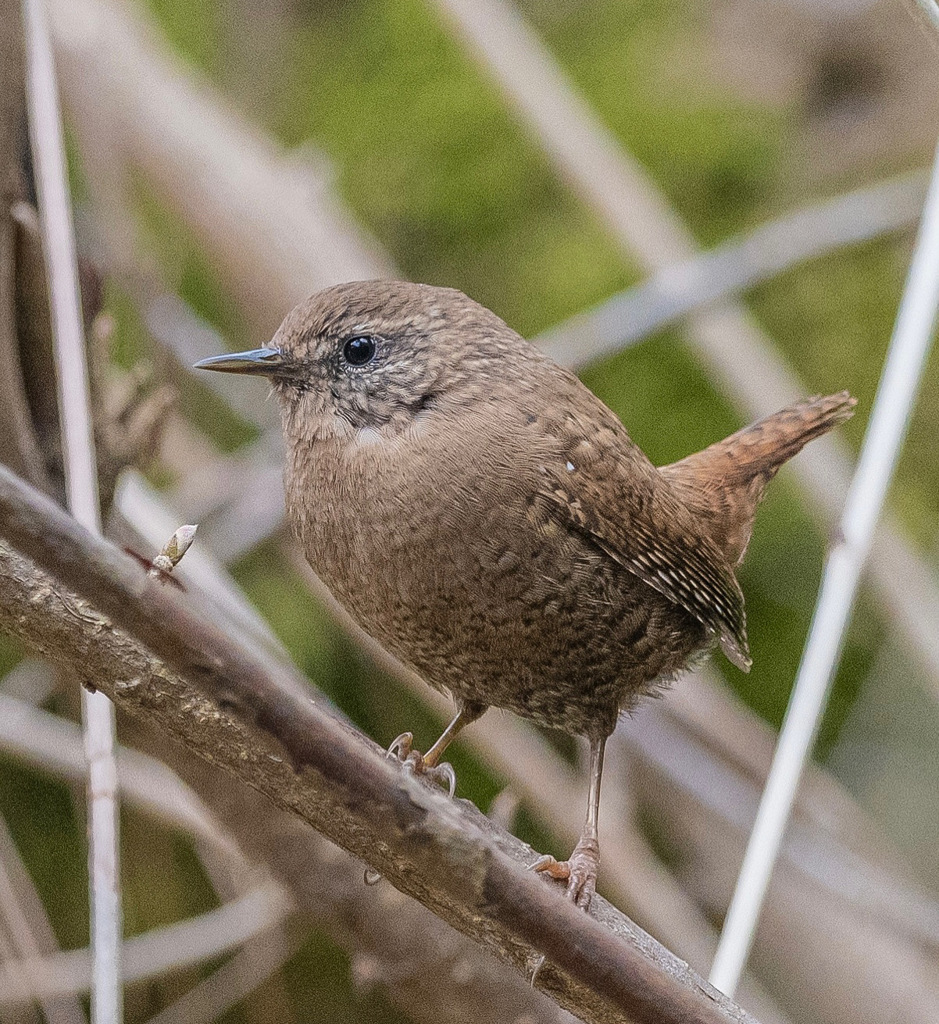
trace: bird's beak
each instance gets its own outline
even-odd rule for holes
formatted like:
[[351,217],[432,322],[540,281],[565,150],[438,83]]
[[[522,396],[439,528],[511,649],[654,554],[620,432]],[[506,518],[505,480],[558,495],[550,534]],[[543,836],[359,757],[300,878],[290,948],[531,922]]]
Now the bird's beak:
[[204,369],[232,373],[262,375],[274,375],[286,363],[280,349],[264,347],[244,352],[218,355],[204,359],[194,364],[194,368]]

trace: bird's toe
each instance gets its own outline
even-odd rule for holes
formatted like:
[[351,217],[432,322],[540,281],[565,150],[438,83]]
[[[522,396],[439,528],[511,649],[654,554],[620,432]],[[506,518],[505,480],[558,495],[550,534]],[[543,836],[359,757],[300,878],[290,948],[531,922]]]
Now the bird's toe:
[[589,909],[596,887],[599,865],[599,847],[595,838],[583,836],[567,861],[559,861],[548,855],[540,857],[532,866],[532,870],[549,875],[551,878],[567,882],[566,895],[578,906],[585,910]]
[[404,769],[410,773],[424,777],[437,783],[448,792],[452,799],[456,788],[456,776],[452,765],[447,762],[428,764],[421,752],[413,749],[413,736],[409,731],[399,735],[388,748],[387,756],[399,761]]
[[407,760],[412,751],[413,741],[413,734],[410,732],[403,732],[394,739],[387,750],[387,756],[403,762]]

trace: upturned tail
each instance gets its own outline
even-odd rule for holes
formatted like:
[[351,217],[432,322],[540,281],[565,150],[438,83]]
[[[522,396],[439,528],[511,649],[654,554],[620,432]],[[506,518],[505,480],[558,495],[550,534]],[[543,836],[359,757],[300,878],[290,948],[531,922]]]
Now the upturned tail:
[[758,421],[715,444],[680,461],[659,469],[681,500],[690,508],[733,566],[741,561],[748,545],[757,508],[767,485],[783,463],[798,453],[806,444],[852,416],[857,402],[846,390],[829,396],[811,398],[783,409]]

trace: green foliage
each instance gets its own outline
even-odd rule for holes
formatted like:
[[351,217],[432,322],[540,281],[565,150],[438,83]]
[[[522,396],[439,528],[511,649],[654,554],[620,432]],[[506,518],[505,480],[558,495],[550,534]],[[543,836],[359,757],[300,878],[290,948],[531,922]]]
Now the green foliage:
[[[351,980],[348,958],[343,951],[323,937],[314,935],[309,938],[298,953],[285,967],[284,976],[297,1021],[326,1022],[333,1024],[362,1024],[368,1022],[387,1024],[401,1024],[410,1019],[388,1003],[378,988],[355,989]],[[230,1017],[224,1017],[225,1024],[230,1024]]]
[[534,332],[624,283],[624,270],[610,243],[598,233],[538,151],[513,122],[494,86],[482,77],[425,4],[410,0],[382,0],[326,7],[291,34],[284,105],[274,126],[288,146],[312,137],[335,161],[339,184],[350,204],[386,245],[408,277],[440,284],[456,284],[499,312],[523,332]]
[[775,171],[792,112],[746,102],[715,85],[700,55],[704,13],[672,0],[648,0],[630,4],[596,3],[541,4],[533,0],[521,5],[601,119],[650,172],[704,244],[710,244],[743,227],[767,206],[775,186]]
[[21,655],[18,644],[17,644],[4,635],[0,635],[0,676],[4,675],[17,664],[20,659]]
[[50,919],[57,939],[64,948],[87,946],[89,921],[88,915],[84,825],[76,819],[74,804],[68,787],[54,782],[3,756],[0,760],[0,812],[16,842],[19,854],[31,877]]

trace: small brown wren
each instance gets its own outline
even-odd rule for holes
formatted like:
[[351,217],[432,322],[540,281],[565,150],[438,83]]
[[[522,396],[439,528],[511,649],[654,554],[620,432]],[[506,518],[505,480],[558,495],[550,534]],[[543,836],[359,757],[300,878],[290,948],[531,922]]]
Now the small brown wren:
[[534,867],[567,881],[569,896],[586,906],[595,888],[599,859],[597,822],[604,744],[620,715],[715,645],[742,671],[750,667],[742,594],[734,572],[747,547],[757,505],[777,469],[805,445],[851,415],[856,401],[845,392],[792,405],[679,462],[656,469],[615,415],[572,374],[558,366],[488,310],[457,290],[400,282],[368,280],[327,288],[290,311],[268,348],[203,360],[201,368],[267,376],[280,401],[287,444],[286,489],[288,514],[311,567],[365,630],[436,689],[452,694],[457,714],[426,755],[412,750],[406,733],[390,748],[415,771],[453,777],[440,756],[460,730],[494,705],[590,741],[590,791],[584,832],[568,862],[542,857]]

